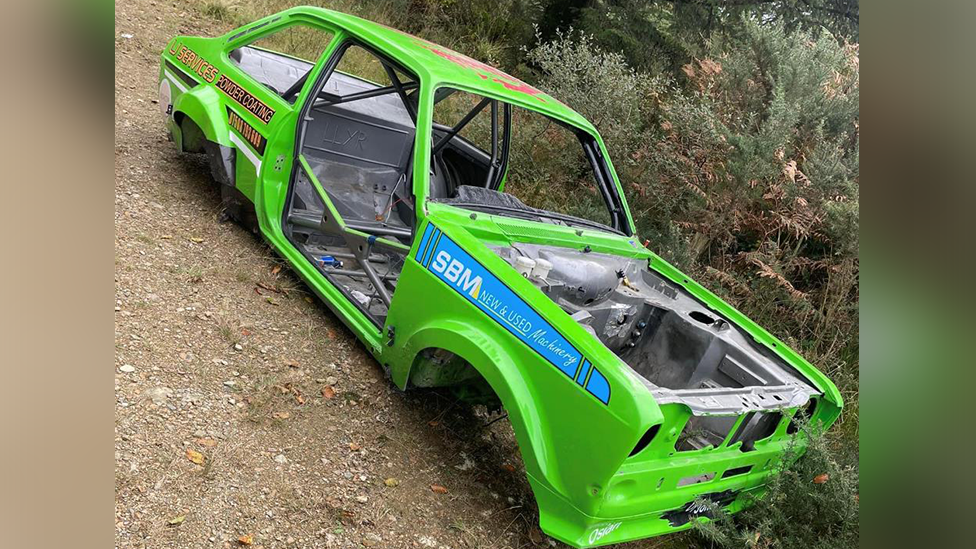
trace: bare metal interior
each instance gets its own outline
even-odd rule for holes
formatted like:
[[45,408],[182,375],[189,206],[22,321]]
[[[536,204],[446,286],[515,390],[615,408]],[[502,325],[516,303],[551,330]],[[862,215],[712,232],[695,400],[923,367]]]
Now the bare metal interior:
[[514,265],[519,257],[548,262],[552,266],[545,278],[529,275],[528,279],[588,331],[622,359],[654,394],[659,403],[682,402],[701,414],[734,414],[750,411],[766,411],[801,406],[818,393],[784,362],[754,341],[740,329],[649,268],[646,261],[573,249],[527,244],[495,248],[496,253]]

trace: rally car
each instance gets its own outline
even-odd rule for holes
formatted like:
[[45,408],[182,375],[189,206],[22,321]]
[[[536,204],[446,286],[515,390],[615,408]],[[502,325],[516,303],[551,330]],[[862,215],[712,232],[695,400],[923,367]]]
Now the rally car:
[[798,412],[829,425],[838,417],[843,402],[835,386],[797,353],[642,245],[606,148],[594,125],[552,97],[495,68],[425,40],[359,18],[319,8],[296,7],[214,38],[176,36],[161,53],[159,100],[172,139],[181,151],[206,153],[228,216],[260,234],[364,344],[398,388],[448,387],[470,402],[498,403],[508,414],[538,506],[540,527],[549,535],[575,547],[591,547],[683,530],[720,508],[735,513],[762,487],[789,445]]

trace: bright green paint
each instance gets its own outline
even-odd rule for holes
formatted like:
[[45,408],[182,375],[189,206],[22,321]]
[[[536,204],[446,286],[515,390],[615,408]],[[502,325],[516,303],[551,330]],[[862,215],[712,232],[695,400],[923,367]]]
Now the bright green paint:
[[[434,89],[448,86],[498,99],[556,118],[593,134],[609,164],[609,155],[595,128],[581,116],[544,93],[518,91],[522,84],[498,71],[455,56],[453,52],[380,25],[332,11],[302,6],[271,16],[238,30],[268,22],[260,31],[229,41],[237,31],[215,38],[178,37],[165,48],[162,58],[179,68],[186,68],[168,52],[179,41],[277,111],[267,125],[203,80],[183,93],[173,86],[174,116],[191,118],[211,141],[233,147],[225,106],[229,105],[268,139],[259,172],[243,154],[238,154],[238,188],[254,201],[262,236],[367,346],[398,386],[405,389],[415,357],[427,347],[443,348],[464,358],[488,381],[507,409],[539,507],[541,527],[550,535],[575,546],[591,546],[630,540],[688,528],[688,524],[673,529],[659,514],[682,506],[697,495],[725,490],[758,491],[784,450],[786,421],[771,438],[757,443],[754,452],[742,453],[733,447],[672,454],[675,440],[691,413],[680,405],[660,406],[620,360],[486,246],[526,242],[581,248],[588,244],[594,251],[648,259],[649,267],[689,292],[714,311],[738,325],[804,375],[824,394],[816,417],[830,425],[839,415],[842,403],[836,387],[820,372],[780,341],[631,238],[600,232],[541,224],[470,212],[426,201]],[[397,328],[394,343],[335,288],[285,239],[281,221],[292,170],[311,168],[295,151],[298,106],[305,102],[332,52],[349,36],[365,42],[416,74],[421,82],[414,167],[418,236],[430,221],[524,299],[603,372],[613,390],[609,405],[599,402],[412,260],[421,239],[416,238],[401,274],[386,324]],[[228,60],[227,52],[297,21],[333,32],[336,36],[316,64],[293,106],[251,79]],[[751,474],[676,489],[679,478],[749,464],[756,465]],[[626,458],[638,439],[655,423],[663,426],[649,447],[632,458]],[[182,143],[180,129],[171,116],[168,125],[178,146]],[[322,184],[312,177],[314,186],[328,205]],[[625,196],[614,172],[618,195]],[[742,497],[730,509],[739,509]]]

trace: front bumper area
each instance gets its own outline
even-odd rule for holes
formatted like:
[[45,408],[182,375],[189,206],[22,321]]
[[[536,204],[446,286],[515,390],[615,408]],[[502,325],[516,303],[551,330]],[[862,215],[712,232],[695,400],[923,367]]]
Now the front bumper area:
[[787,442],[769,441],[763,448],[744,453],[736,449],[713,449],[676,454],[668,458],[625,464],[613,477],[603,495],[603,502],[595,517],[584,513],[550,488],[530,476],[529,479],[539,504],[540,526],[545,533],[574,547],[585,548],[636,540],[689,529],[698,517],[709,517],[709,507],[695,504],[698,498],[709,500],[727,512],[734,513],[747,506],[750,499],[747,494],[758,495],[762,490],[768,477],[776,468]]

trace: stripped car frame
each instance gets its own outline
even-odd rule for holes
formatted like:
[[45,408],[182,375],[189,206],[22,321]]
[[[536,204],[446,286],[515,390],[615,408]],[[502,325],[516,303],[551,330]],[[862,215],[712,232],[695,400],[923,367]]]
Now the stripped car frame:
[[[797,412],[828,425],[838,417],[843,402],[835,386],[808,362],[755,323],[640,244],[620,184],[602,140],[591,123],[550,96],[494,68],[437,45],[384,26],[333,11],[300,6],[268,17],[216,38],[175,36],[161,54],[160,101],[171,137],[181,151],[207,153],[228,215],[260,234],[363,343],[398,387],[451,387],[471,402],[499,402],[508,414],[538,506],[542,531],[577,548],[602,545],[683,530],[718,506],[734,513],[747,503],[746,493],[759,493],[790,445]],[[610,216],[605,225],[528,206],[506,192],[513,108],[541,115],[575,134]],[[330,35],[319,58],[305,60],[253,46],[254,41],[295,25],[322,30]],[[336,67],[351,47],[376,58],[388,78],[385,86],[342,72]],[[438,124],[431,116],[436,104],[458,91],[481,98],[455,125]],[[481,149],[459,135],[479,113],[490,114],[490,145]]]

